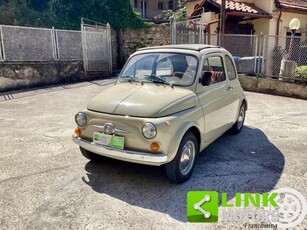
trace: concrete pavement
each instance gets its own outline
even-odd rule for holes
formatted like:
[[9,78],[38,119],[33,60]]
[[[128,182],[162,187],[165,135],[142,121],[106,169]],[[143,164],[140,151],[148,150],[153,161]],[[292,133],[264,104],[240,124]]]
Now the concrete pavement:
[[[109,87],[112,80],[104,80],[70,85],[63,87],[35,90],[22,93],[9,93],[0,95],[0,223],[0,229],[202,229],[244,229],[243,223],[191,224],[186,222],[186,193],[191,190],[214,190],[220,192],[228,192],[232,199],[235,192],[268,192],[275,188],[290,187],[302,192],[306,198],[307,182],[307,101],[289,98],[253,93],[246,93],[249,101],[249,107],[244,130],[237,136],[224,135],[205,150],[199,158],[192,179],[181,185],[176,185],[169,182],[162,167],[152,167],[127,163],[104,158],[101,162],[93,163],[82,157],[77,146],[70,140],[75,126],[74,116],[80,109],[85,108],[87,103],[93,96]],[[306,218],[298,229],[307,229]]]

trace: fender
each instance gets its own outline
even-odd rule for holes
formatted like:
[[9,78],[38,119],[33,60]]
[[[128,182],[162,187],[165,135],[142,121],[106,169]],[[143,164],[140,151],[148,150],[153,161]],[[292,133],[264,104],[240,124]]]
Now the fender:
[[[197,124],[193,121],[186,121],[181,125],[176,134],[171,140],[170,144],[168,148],[168,157],[167,162],[171,162],[175,157],[176,155],[181,141],[188,130],[193,127],[197,128],[200,134],[200,138],[202,138],[201,130],[198,124]],[[201,140],[200,142],[202,143],[197,143],[200,145],[200,149],[201,148],[203,144]]]

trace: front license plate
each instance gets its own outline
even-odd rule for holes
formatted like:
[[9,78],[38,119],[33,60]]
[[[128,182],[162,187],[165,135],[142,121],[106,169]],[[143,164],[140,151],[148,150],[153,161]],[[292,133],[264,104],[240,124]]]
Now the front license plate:
[[97,144],[98,144],[115,148],[120,149],[124,149],[124,137],[115,136],[102,133],[96,132],[94,132],[93,137],[93,142]]

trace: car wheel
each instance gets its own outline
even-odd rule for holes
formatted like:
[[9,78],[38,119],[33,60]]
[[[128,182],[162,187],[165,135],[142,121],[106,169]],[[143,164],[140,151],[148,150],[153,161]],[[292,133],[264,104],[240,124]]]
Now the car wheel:
[[95,161],[101,159],[101,157],[99,155],[89,151],[81,147],[80,146],[80,150],[82,154],[84,157],[93,161]]
[[233,125],[230,131],[231,131],[231,134],[236,134],[240,133],[240,132],[242,129],[244,124],[246,111],[246,104],[243,102],[240,108],[240,109],[237,119],[236,123]]
[[198,142],[194,134],[190,132],[189,132],[187,133],[186,133],[182,140],[180,144],[176,155],[174,159],[170,162],[166,164],[166,172],[169,179],[174,182],[179,184],[184,182],[188,180],[190,177],[194,169],[195,165],[195,161],[199,150],[198,146]]

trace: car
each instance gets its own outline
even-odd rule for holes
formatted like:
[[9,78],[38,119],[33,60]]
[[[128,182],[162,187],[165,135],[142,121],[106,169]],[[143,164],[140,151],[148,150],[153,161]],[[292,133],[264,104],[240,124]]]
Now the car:
[[193,171],[197,157],[201,151],[227,131],[237,135],[242,129],[248,104],[240,84],[232,55],[226,50],[220,47],[207,45],[192,44],[190,45],[175,45],[141,48],[129,57],[117,80],[114,85],[96,96],[89,102],[86,109],[76,114],[75,119],[77,126],[73,135],[73,141],[80,146],[81,153],[87,158],[95,160],[98,155],[134,163],[156,166],[165,165],[167,175],[170,180],[176,183],[182,183],[189,179]]

